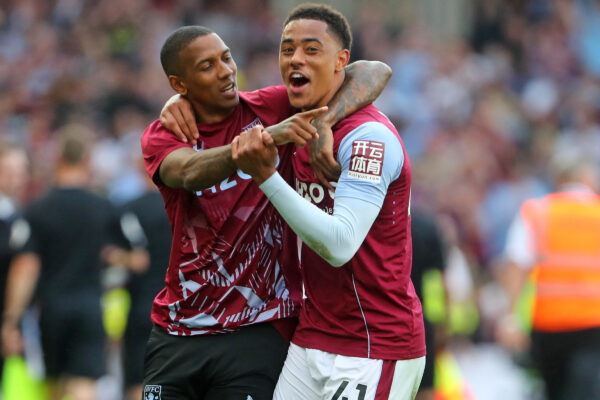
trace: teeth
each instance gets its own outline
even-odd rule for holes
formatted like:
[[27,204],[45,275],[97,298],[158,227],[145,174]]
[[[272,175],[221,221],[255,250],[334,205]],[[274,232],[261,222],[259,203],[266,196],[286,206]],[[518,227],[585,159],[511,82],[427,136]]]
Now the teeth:
[[295,73],[290,76],[295,79],[299,78],[303,78],[303,76],[302,75],[298,73]]

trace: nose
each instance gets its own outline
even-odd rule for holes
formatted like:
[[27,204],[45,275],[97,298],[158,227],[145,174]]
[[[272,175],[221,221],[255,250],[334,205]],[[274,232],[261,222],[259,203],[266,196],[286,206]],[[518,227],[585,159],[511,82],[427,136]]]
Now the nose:
[[230,77],[234,72],[234,68],[233,66],[228,64],[228,63],[223,62],[222,61],[221,66],[219,69],[219,79],[222,79]]
[[301,48],[296,48],[298,49],[295,49],[290,61],[290,63],[294,66],[303,64],[305,60],[303,52]]

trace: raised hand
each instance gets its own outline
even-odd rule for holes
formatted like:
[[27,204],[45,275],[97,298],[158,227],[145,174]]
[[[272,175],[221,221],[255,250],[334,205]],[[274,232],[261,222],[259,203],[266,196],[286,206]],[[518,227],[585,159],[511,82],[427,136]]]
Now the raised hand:
[[314,139],[318,137],[317,129],[311,125],[311,121],[318,116],[326,112],[328,108],[326,106],[295,114],[287,119],[269,127],[266,130],[273,138],[276,145],[281,145],[287,143],[293,142],[296,146],[300,148],[304,147],[309,140]]
[[322,122],[318,119],[314,119],[311,124],[316,127],[319,133],[319,137],[309,142],[309,161],[316,177],[324,186],[333,191],[334,189],[329,181],[337,181],[341,173],[341,166],[336,160],[333,155],[333,134],[331,128],[328,124]]
[[232,158],[237,167],[247,174],[251,175],[256,182],[260,185],[267,179],[276,172],[277,154],[277,148],[274,141],[270,134],[266,132],[262,126],[258,125],[237,136],[233,141],[231,146],[232,152]]
[[193,110],[189,101],[178,94],[173,96],[166,102],[161,111],[160,116],[160,121],[164,127],[173,132],[181,141],[195,145],[199,137],[199,133],[197,127]]

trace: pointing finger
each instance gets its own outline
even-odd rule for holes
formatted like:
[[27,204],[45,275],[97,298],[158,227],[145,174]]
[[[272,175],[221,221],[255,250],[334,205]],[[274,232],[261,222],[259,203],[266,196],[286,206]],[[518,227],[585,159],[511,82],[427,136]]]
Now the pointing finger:
[[313,119],[319,115],[324,113],[328,110],[328,106],[324,106],[318,108],[302,112],[299,115],[309,120],[309,121]]

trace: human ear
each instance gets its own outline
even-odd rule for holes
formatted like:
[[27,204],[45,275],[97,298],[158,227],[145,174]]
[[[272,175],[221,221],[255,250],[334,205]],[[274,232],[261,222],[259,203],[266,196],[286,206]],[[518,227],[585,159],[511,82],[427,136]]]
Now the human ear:
[[347,65],[349,61],[350,56],[350,52],[346,49],[343,49],[338,51],[337,55],[336,64],[336,72],[339,72],[343,70]]
[[174,91],[183,96],[187,95],[187,88],[185,84],[178,76],[174,75],[169,75],[169,77],[168,77],[170,85]]

